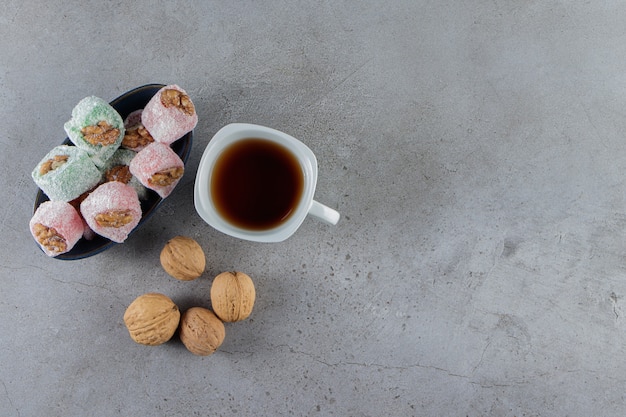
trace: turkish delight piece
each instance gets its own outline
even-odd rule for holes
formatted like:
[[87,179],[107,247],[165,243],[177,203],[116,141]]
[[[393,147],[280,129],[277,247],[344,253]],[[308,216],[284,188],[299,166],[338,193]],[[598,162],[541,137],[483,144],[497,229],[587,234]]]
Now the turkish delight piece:
[[52,149],[37,165],[31,174],[34,181],[50,200],[68,202],[78,197],[83,193],[94,187],[101,181],[102,175],[87,153],[78,147],[66,145],[61,145]]
[[132,160],[130,164],[130,172],[146,187],[155,191],[163,198],[165,198],[170,195],[184,174],[184,163],[176,153],[166,144],[159,142],[154,142],[138,153]]
[[173,84],[161,88],[150,100],[143,110],[141,118],[143,126],[149,131],[155,141],[161,142],[169,145],[194,129],[198,121],[198,116],[193,103],[187,93],[177,85]]
[[87,196],[80,206],[81,213],[88,225],[94,232],[115,242],[120,243],[126,240],[129,234],[138,224],[142,216],[141,206],[136,191],[132,186],[116,181],[103,183]]
[[118,149],[108,161],[103,168],[105,182],[114,181],[118,181],[132,186],[136,191],[140,200],[145,200],[148,195],[147,189],[130,171],[129,164],[138,153],[128,149]]
[[83,99],[73,108],[71,119],[63,125],[70,140],[78,147],[86,151],[100,169],[119,147],[124,137],[125,130],[122,118],[112,106],[103,99],[94,96],[90,96]]
[[143,109],[139,109],[130,113],[124,121],[125,131],[124,137],[121,144],[121,147],[127,149],[137,152],[141,150],[154,141],[154,139],[146,128],[142,124],[141,120]]
[[84,229],[83,222],[80,216],[74,207],[67,202],[59,201],[46,201],[39,205],[29,223],[31,233],[38,244],[45,254],[51,257],[54,257],[70,251],[83,235]]

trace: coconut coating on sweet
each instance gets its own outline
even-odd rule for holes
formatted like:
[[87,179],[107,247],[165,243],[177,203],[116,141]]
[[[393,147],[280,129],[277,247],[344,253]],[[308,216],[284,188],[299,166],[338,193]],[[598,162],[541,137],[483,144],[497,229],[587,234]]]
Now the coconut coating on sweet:
[[155,141],[161,142],[169,145],[194,129],[198,122],[198,117],[193,104],[186,91],[177,85],[173,84],[164,87],[155,94],[144,108],[141,118],[143,126],[149,131]]
[[102,175],[89,156],[84,150],[74,146],[61,145],[52,149],[35,167],[31,174],[34,181],[50,200],[68,202],[78,197],[83,193],[94,187],[101,181]]
[[135,228],[141,219],[142,213],[139,199],[135,190],[132,186],[116,181],[111,181],[98,186],[81,204],[80,209],[83,217],[89,226],[94,232],[115,242],[120,243],[126,240],[131,231]]
[[90,156],[96,165],[101,168],[119,147],[123,139],[125,130],[123,120],[117,111],[103,99],[93,96],[83,98],[73,109],[71,119],[63,125],[70,140],[78,147],[85,150]]
[[82,219],[74,207],[70,203],[59,201],[47,201],[39,205],[29,223],[31,233],[40,247],[46,255],[54,257],[71,250],[78,241],[83,235],[84,228]]
[[184,172],[184,163],[180,158],[168,145],[158,142],[154,142],[138,153],[133,159],[130,164],[130,172],[146,187],[155,191],[163,198],[169,196],[181,179]]

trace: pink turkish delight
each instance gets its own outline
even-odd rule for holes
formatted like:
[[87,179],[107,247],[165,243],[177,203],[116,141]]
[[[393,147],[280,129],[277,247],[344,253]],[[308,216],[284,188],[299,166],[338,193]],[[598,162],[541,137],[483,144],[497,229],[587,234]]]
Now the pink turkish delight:
[[129,165],[130,171],[144,186],[156,192],[163,198],[169,196],[184,174],[184,163],[176,153],[166,144],[159,142],[154,142],[139,152],[131,161]]
[[141,117],[141,121],[143,125],[155,140],[169,145],[194,129],[198,121],[198,117],[193,103],[187,93],[177,85],[173,84],[164,87],[155,94],[144,108]]
[[73,206],[67,202],[57,201],[45,201],[38,207],[30,221],[29,225],[31,233],[45,254],[49,256],[54,257],[70,251],[83,235],[84,229],[83,222],[79,214]]
[[135,190],[132,186],[116,181],[111,181],[98,186],[80,205],[80,210],[89,227],[96,233],[113,241],[119,243],[125,241],[129,234],[137,225],[141,219],[142,215],[141,207],[139,199]]

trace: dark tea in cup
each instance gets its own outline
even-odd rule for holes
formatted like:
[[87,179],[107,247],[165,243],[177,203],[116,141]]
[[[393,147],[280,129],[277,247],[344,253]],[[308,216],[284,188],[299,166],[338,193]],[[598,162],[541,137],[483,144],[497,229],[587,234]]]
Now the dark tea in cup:
[[304,174],[298,159],[289,149],[275,142],[259,138],[244,138],[226,147],[217,158],[214,166],[210,183],[211,197],[217,211],[225,220],[237,227],[254,231],[271,229],[285,222],[293,213],[301,198],[304,186]]

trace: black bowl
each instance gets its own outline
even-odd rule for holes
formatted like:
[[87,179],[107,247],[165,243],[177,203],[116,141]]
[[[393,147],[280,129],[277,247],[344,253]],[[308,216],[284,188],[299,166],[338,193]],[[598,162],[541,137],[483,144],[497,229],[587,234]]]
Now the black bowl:
[[[148,84],[134,89],[127,92],[110,102],[124,120],[131,112],[139,109],[143,109],[152,97],[165,85],[161,84]],[[76,260],[81,259],[95,255],[117,244],[117,243],[110,240],[99,235],[96,235],[92,240],[80,239],[71,250],[63,254],[56,256],[55,259],[66,260]],[[156,192],[149,190],[147,198],[141,201],[142,217],[139,223],[129,236],[138,229],[154,214],[163,200]],[[186,165],[192,146],[193,130],[173,143],[171,147],[178,155]],[[34,211],[44,202],[49,200],[46,194],[39,190],[36,196]],[[62,144],[67,145],[73,145],[67,137]]]

